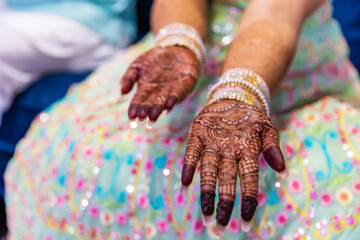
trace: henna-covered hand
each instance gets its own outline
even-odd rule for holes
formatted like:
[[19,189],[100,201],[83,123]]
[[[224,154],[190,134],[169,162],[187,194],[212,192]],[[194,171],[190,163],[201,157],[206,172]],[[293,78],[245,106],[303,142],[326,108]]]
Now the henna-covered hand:
[[259,172],[258,161],[259,155],[262,151],[269,166],[284,177],[288,175],[283,156],[279,147],[279,137],[277,129],[268,117],[257,108],[234,100],[221,100],[204,108],[194,121],[191,128],[187,145],[182,176],[182,182],[184,190],[191,184],[196,167],[200,159],[201,204],[205,225],[210,225],[214,208],[214,202],[217,177],[219,181],[218,191],[219,201],[217,208],[217,233],[221,236],[224,232],[224,228],[229,222],[236,195],[236,188],[237,172],[240,176],[242,196],[241,205],[242,231],[248,231],[250,227],[249,222],[252,218],[257,207],[258,183],[258,176]]
[[152,121],[156,121],[164,109],[171,110],[177,102],[182,101],[195,87],[199,74],[199,63],[194,53],[185,47],[177,46],[171,46],[167,47],[155,47],[139,57],[131,64],[121,81],[121,92],[124,94],[130,92],[136,82],[138,83],[137,90],[130,104],[128,111],[128,115],[131,120],[138,118],[142,120],[148,117]]

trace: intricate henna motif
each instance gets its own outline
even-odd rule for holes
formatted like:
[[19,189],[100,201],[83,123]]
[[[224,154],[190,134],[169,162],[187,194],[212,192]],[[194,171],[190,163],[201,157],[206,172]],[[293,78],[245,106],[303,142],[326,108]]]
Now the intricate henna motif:
[[216,219],[219,224],[223,226],[226,226],[228,223],[230,219],[232,211],[234,205],[234,201],[231,201],[220,199],[217,208],[217,214]]
[[246,196],[242,198],[241,209],[241,217],[246,221],[250,221],[254,214],[257,206],[258,204],[258,202],[256,198]]
[[230,218],[236,195],[236,186],[237,172],[240,176],[242,189],[242,218],[246,221],[250,221],[253,216],[257,206],[258,184],[258,176],[259,172],[258,159],[260,152],[262,151],[269,165],[279,172],[285,170],[285,163],[279,147],[279,135],[274,125],[268,117],[261,111],[255,107],[232,100],[222,100],[204,108],[194,121],[189,135],[189,139],[185,155],[184,167],[182,174],[182,182],[185,187],[191,183],[197,163],[201,158],[201,201],[203,214],[207,216],[212,214],[214,209],[214,200],[217,177],[219,180],[219,203],[217,209],[217,223],[223,226],[226,226]]
[[156,47],[137,58],[131,65],[123,77],[121,83],[121,90],[124,95],[132,89],[135,82],[138,82],[138,88],[130,104],[128,115],[131,120],[136,118],[144,119],[148,116],[151,121],[156,121],[164,109],[172,109],[175,104],[183,100],[194,88],[199,75],[199,64],[193,52],[184,47],[174,46],[162,48]]
[[215,205],[214,206],[215,192],[213,191],[214,192],[203,190],[201,193],[200,197],[201,201],[201,205],[203,214],[206,216],[212,215],[214,211]]

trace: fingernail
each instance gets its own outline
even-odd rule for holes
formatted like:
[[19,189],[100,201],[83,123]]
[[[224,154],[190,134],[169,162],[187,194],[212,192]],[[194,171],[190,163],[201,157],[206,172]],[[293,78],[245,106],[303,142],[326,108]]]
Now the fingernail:
[[146,118],[142,119],[137,119],[136,121],[138,125],[143,124],[145,122]]
[[128,115],[129,119],[133,120],[134,119],[137,117],[137,113],[139,106],[138,104],[130,104],[128,111]]
[[216,223],[216,234],[221,237],[224,236],[225,231],[225,227],[221,225],[218,223]]
[[136,121],[132,120],[131,122],[130,120],[130,128],[135,129],[138,125]]
[[244,232],[249,232],[250,230],[250,222],[247,222],[241,218],[241,230]]
[[284,169],[284,170],[278,173],[283,180],[284,178],[284,180],[288,178],[289,176],[289,172],[287,168]]
[[182,186],[180,191],[182,195],[186,195],[187,194],[188,186]]
[[209,216],[202,215],[203,217],[203,222],[204,226],[208,227],[212,225],[212,219],[213,219],[211,215]]
[[172,109],[176,103],[178,99],[178,98],[174,96],[170,96],[166,102],[165,104],[165,108],[168,109]]
[[155,123],[154,121],[149,121],[146,123],[146,127],[149,129],[152,129]]

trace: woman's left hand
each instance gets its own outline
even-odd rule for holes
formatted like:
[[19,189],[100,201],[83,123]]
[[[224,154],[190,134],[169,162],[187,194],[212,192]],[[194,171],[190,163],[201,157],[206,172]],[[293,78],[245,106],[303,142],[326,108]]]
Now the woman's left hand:
[[237,172],[240,175],[242,196],[241,205],[242,228],[244,232],[250,228],[249,223],[255,212],[257,205],[259,167],[258,166],[258,157],[262,151],[265,158],[271,168],[283,175],[288,175],[284,159],[279,146],[279,137],[277,129],[269,118],[257,108],[234,100],[221,100],[204,108],[194,121],[191,127],[185,155],[185,159],[182,174],[182,184],[185,189],[191,184],[197,164],[200,161],[201,204],[205,225],[210,225],[214,208],[215,193],[217,178],[219,179],[218,188],[219,202],[217,208],[217,231],[219,235],[223,234],[224,228],[229,222],[236,195]]
[[199,63],[194,53],[186,47],[178,46],[170,46],[166,47],[155,47],[137,58],[129,67],[127,71],[124,75],[121,81],[121,90],[122,94],[128,94],[137,82],[137,89],[131,101],[128,111],[128,115],[130,120],[138,119],[143,120],[148,117],[152,121],[156,121],[160,115],[165,109],[169,111],[173,108],[175,104],[180,102],[187,97],[194,88],[199,76]]

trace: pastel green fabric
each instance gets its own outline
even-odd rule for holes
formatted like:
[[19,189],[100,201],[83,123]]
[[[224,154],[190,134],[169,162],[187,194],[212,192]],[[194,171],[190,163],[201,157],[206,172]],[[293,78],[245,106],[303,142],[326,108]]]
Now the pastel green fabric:
[[6,5],[11,9],[22,11],[30,11],[48,13],[54,14],[66,17],[83,24],[91,29],[103,37],[103,39],[119,47],[125,47],[135,40],[137,32],[136,11],[136,0],[54,0],[6,0]]
[[[11,239],[215,239],[214,226],[205,228],[201,220],[200,195],[200,184],[198,171],[186,197],[180,193],[181,184],[180,180],[186,143],[190,124],[205,104],[208,86],[217,79],[228,44],[227,37],[231,37],[244,10],[247,2],[212,1],[207,58],[205,73],[200,79],[194,93],[169,114],[162,115],[151,131],[142,125],[135,129],[130,128],[126,112],[134,90],[128,95],[120,96],[119,81],[129,65],[135,58],[152,47],[155,38],[150,34],[140,43],[120,53],[79,85],[73,86],[65,98],[47,109],[37,117],[26,136],[19,144],[15,155],[6,172],[6,198]],[[259,205],[255,215],[250,233],[240,233],[240,214],[241,198],[239,184],[234,210],[223,239],[355,239],[359,236],[360,204],[358,200],[360,192],[360,142],[359,79],[357,73],[347,57],[347,48],[337,23],[331,17],[331,5],[327,4],[308,19],[304,27],[295,59],[279,89],[272,98],[273,119],[279,128],[282,148],[290,173],[290,179],[282,181],[260,155]]]

